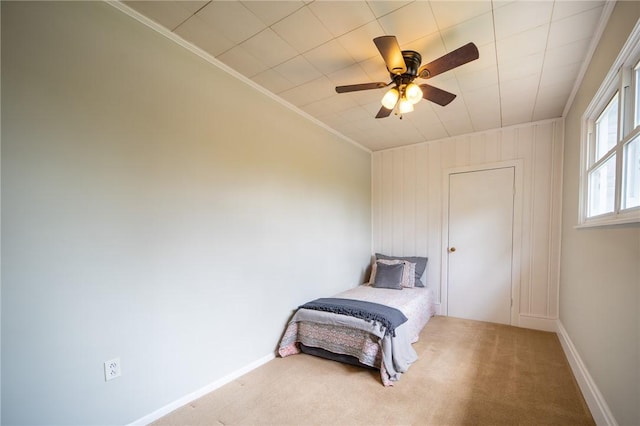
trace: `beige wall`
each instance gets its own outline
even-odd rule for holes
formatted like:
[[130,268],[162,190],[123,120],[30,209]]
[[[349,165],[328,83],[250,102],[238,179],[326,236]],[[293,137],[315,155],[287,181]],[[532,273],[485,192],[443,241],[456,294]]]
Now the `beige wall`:
[[618,423],[622,425],[640,424],[640,227],[636,225],[583,229],[575,229],[578,219],[580,140],[581,117],[587,107],[640,16],[640,1],[619,1],[615,8],[572,106],[566,118],[564,162],[562,252],[560,290],[560,320],[583,362]]
[[[103,2],[2,2],[2,424],[127,424],[273,353],[291,312],[301,303],[355,286],[362,280],[370,256],[370,153],[345,142]],[[104,360],[121,357],[123,376],[105,384],[102,368]]]
[[[435,292],[438,302],[446,303],[446,239],[446,217],[444,205],[447,201],[445,172],[463,167],[474,168],[502,162],[520,161],[517,172],[522,175],[518,196],[522,202],[516,220],[520,225],[520,233],[514,236],[520,256],[515,259],[514,302],[516,309],[513,324],[542,329],[554,329],[558,308],[558,284],[559,252],[560,186],[563,120],[554,120],[482,132],[373,153],[373,183],[372,202],[374,250],[388,254],[428,256],[429,260],[425,279]],[[479,285],[483,277],[478,277]]]

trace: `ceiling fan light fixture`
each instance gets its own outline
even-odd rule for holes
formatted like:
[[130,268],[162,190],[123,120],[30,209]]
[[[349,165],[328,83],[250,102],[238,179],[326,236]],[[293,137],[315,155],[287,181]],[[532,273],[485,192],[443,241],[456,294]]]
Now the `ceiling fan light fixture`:
[[413,83],[409,83],[405,90],[405,96],[407,100],[413,104],[416,104],[421,101],[423,97],[423,93],[421,89],[417,84]]
[[381,101],[381,103],[385,108],[389,109],[393,109],[397,102],[399,98],[399,92],[396,88],[392,88],[384,95]]
[[375,82],[336,86],[334,91],[342,93],[384,88],[384,87],[395,86],[386,92],[381,100],[382,106],[374,118],[386,118],[393,112],[402,118],[402,114],[413,111],[414,105],[424,99],[441,106],[446,106],[455,99],[457,95],[427,84],[416,84],[412,81],[417,78],[427,79],[451,70],[479,58],[479,53],[477,47],[474,43],[469,43],[442,56],[424,65],[421,65],[422,58],[419,52],[411,50],[401,50],[395,36],[389,35],[376,37],[373,41],[383,59],[391,79],[390,83],[380,82]]
[[398,113],[403,114],[414,111],[413,103],[407,99],[403,97],[400,101],[398,105]]

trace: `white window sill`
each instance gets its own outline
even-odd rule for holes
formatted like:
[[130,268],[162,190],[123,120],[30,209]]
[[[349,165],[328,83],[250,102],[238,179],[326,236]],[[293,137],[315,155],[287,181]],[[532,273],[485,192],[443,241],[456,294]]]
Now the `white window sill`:
[[621,225],[637,223],[640,223],[640,210],[634,209],[633,211],[622,214],[614,215],[610,215],[603,217],[588,219],[579,224],[574,226],[574,229],[578,229],[599,227],[603,227]]

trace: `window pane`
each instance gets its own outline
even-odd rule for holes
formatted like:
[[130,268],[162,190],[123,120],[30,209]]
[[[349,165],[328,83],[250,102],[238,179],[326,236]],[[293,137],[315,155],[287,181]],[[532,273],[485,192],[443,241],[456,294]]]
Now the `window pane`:
[[600,159],[612,148],[616,145],[618,117],[618,96],[616,92],[615,96],[596,121],[596,136],[595,157],[594,162]]
[[623,158],[624,166],[623,170],[624,182],[622,208],[625,209],[640,206],[640,136],[627,143],[624,149]]
[[588,216],[590,217],[612,212],[614,211],[615,183],[615,155],[614,155],[596,169],[590,172],[588,185],[589,207]]
[[640,64],[636,65],[635,74],[635,121],[634,125],[636,126],[640,125]]

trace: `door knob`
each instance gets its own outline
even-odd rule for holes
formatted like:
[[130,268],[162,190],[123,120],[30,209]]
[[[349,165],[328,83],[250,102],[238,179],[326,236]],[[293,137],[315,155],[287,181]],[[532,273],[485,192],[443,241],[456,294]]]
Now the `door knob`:
[[454,247],[450,247],[449,250],[450,253],[452,253],[456,251],[456,248]]

